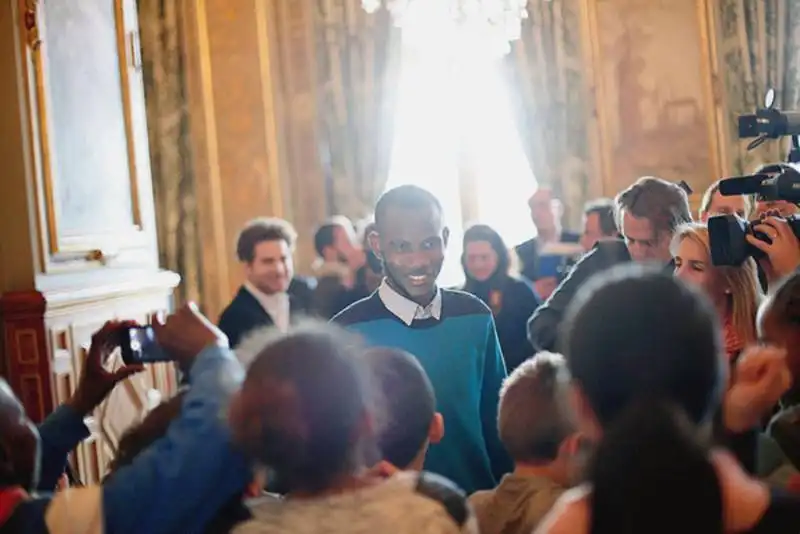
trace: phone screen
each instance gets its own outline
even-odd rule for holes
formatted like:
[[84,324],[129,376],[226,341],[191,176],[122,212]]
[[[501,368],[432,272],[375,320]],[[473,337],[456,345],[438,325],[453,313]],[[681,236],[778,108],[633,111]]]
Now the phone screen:
[[132,327],[124,329],[120,344],[121,348],[123,361],[127,364],[151,363],[169,361],[170,359],[163,349],[158,344],[155,337],[155,333],[151,325],[142,327]]

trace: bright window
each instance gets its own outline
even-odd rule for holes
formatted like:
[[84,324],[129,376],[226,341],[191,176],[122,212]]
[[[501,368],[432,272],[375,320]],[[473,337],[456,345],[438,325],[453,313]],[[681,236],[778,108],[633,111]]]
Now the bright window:
[[[458,61],[450,51],[434,48],[421,51],[408,47],[404,52],[392,160],[387,188],[410,183],[426,188],[438,197],[443,206],[447,223],[451,231],[451,240],[439,285],[447,287],[463,283],[463,274],[460,263],[461,243],[465,222],[483,222],[497,229],[510,247],[530,238],[535,232],[530,221],[526,201],[535,188],[535,181],[519,138],[510,110],[508,94],[493,59],[473,55],[466,61]],[[462,215],[462,197],[465,192],[461,184],[459,166],[463,166],[468,159],[475,189],[468,196],[476,200],[477,221],[465,221]]]

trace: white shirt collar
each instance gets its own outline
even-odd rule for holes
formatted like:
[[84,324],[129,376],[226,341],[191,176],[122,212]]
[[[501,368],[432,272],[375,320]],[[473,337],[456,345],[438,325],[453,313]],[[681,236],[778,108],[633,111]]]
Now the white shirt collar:
[[289,295],[284,292],[271,294],[267,294],[260,290],[248,281],[244,281],[244,286],[259,303],[266,312],[272,319],[276,327],[283,332],[288,331],[290,320],[290,302]]
[[406,325],[410,326],[414,320],[420,320],[432,318],[440,321],[442,309],[442,303],[441,290],[437,288],[436,293],[432,301],[426,306],[422,306],[400,294],[390,286],[384,277],[384,279],[378,289],[378,295],[385,307],[393,314],[403,321]]

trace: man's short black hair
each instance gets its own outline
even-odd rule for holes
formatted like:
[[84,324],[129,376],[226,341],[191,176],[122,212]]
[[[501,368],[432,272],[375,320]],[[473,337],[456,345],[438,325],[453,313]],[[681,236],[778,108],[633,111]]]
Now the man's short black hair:
[[335,216],[327,220],[319,226],[314,235],[314,242],[315,250],[318,256],[323,257],[325,248],[334,244],[335,238],[335,230],[340,227],[346,231],[354,231],[355,230],[351,221],[343,216]]
[[419,453],[429,436],[429,429],[435,413],[436,402],[433,388],[425,372],[414,356],[399,349],[380,347],[367,349],[364,359],[371,370],[375,390],[382,402],[381,423],[378,441],[384,460],[402,469],[410,465]]
[[587,217],[593,214],[597,215],[602,234],[606,236],[612,236],[618,234],[617,222],[616,221],[614,200],[608,198],[600,198],[587,202],[584,208],[584,215]]
[[375,207],[375,222],[377,227],[381,228],[386,215],[387,210],[391,208],[415,209],[432,208],[442,214],[443,212],[440,201],[430,191],[414,185],[402,185],[391,189],[382,194],[378,200]]
[[294,248],[297,238],[297,234],[294,228],[288,221],[277,218],[258,218],[249,222],[240,233],[237,240],[237,256],[240,262],[251,263],[255,256],[255,249],[258,244],[265,241],[278,241],[282,240],[286,242],[290,249]]

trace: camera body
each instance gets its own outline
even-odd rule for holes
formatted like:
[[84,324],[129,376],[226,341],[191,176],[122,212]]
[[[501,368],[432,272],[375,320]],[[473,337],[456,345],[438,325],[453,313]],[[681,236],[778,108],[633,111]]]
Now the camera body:
[[[719,193],[724,196],[753,195],[758,201],[773,201],[780,200],[800,204],[800,173],[794,163],[800,162],[800,112],[794,111],[785,112],[775,108],[775,89],[768,89],[763,108],[757,109],[755,114],[739,116],[739,138],[757,138],[748,145],[748,150],[754,149],[766,140],[787,136],[791,136],[791,149],[788,156],[788,164],[780,163],[763,167],[754,175],[727,178],[720,181]],[[771,238],[753,229],[760,221],[749,222],[734,215],[711,217],[708,221],[712,264],[716,266],[740,266],[749,256],[760,260],[765,254],[746,240],[748,233],[764,242],[771,243]],[[787,220],[795,236],[800,237],[800,218],[793,216]]]
[[[749,243],[746,238],[749,233],[761,241],[771,244],[771,240],[767,235],[754,230],[754,226],[758,225],[761,221],[748,221],[735,215],[723,215],[709,218],[707,223],[710,239],[711,259],[713,266],[740,266],[749,256],[759,260],[765,256],[762,251]],[[794,216],[786,219],[796,237],[800,238],[800,217]]]

